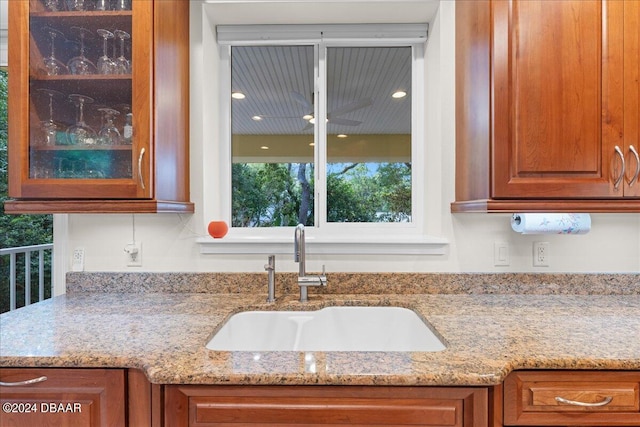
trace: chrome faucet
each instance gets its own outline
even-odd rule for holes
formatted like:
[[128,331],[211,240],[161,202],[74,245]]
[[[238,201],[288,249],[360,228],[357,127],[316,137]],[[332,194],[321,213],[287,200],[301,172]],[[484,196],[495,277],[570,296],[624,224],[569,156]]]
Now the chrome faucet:
[[321,275],[313,275],[307,276],[306,271],[306,256],[305,252],[306,248],[305,235],[305,228],[303,224],[298,224],[295,229],[294,240],[294,261],[299,263],[298,284],[300,288],[300,302],[304,302],[308,301],[308,286],[327,286],[327,280],[324,267]]

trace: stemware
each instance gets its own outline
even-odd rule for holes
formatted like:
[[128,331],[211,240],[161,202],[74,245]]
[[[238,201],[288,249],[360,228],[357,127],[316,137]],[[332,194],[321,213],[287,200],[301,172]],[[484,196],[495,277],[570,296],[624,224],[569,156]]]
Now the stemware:
[[121,140],[121,136],[119,131],[115,125],[114,122],[115,117],[120,114],[117,110],[110,108],[100,108],[98,109],[103,115],[103,123],[102,127],[99,132],[99,140],[100,144],[107,145],[115,145],[119,144]]
[[67,7],[69,11],[87,11],[89,8],[89,4],[86,3],[85,0],[67,0]]
[[48,76],[57,75],[69,73],[67,67],[59,60],[55,56],[55,40],[60,37],[65,38],[64,34],[58,30],[48,26],[44,26],[44,31],[47,32],[50,38],[50,44],[51,46],[50,55],[42,59]]
[[116,0],[114,10],[130,10],[131,8],[131,0]]
[[80,52],[79,56],[71,58],[67,64],[67,66],[72,75],[80,75],[95,74],[97,70],[95,65],[85,56],[85,39],[92,36],[90,29],[75,26],[70,28],[73,31],[78,32],[80,44]]
[[107,55],[108,39],[115,37],[113,33],[105,29],[98,29],[97,32],[103,39],[103,55],[98,59],[97,64],[97,69],[99,74],[112,74],[116,69],[116,62],[111,58]]
[[129,74],[131,71],[131,65],[129,60],[125,56],[125,40],[131,38],[130,34],[124,31],[120,30],[115,30],[114,34],[120,41],[120,55],[116,59],[115,57],[116,71],[117,74]]
[[93,98],[79,94],[72,94],[68,96],[69,100],[75,104],[78,110],[76,123],[68,128],[66,132],[67,134],[69,144],[76,145],[91,145],[96,143],[96,132],[84,122],[84,108],[85,104],[93,103],[94,102]]
[[97,0],[95,6],[96,10],[101,11],[105,11],[110,10],[110,0]]
[[61,0],[45,0],[45,6],[47,10],[51,12],[55,12],[63,10],[64,6],[60,5]]
[[41,123],[44,136],[42,142],[46,145],[51,146],[56,144],[57,136],[57,132],[59,128],[57,124],[53,121],[53,97],[61,97],[65,96],[61,93],[51,89],[41,88],[37,91],[47,96],[48,96],[48,111],[49,115],[48,120],[46,120]]

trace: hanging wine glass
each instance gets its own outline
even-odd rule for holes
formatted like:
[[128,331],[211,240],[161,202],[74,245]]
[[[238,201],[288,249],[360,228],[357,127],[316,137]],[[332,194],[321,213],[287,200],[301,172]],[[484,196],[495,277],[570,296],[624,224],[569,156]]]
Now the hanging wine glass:
[[120,55],[115,59],[117,74],[131,74],[131,65],[129,60],[125,56],[125,40],[131,38],[130,34],[124,31],[120,30],[115,30],[114,34],[120,41]]
[[44,66],[47,73],[47,75],[59,75],[68,73],[67,67],[59,60],[55,56],[55,40],[60,37],[64,38],[64,34],[58,30],[51,27],[46,26],[42,29],[49,35],[50,39],[50,43],[51,47],[49,56],[44,58],[43,59]]
[[103,39],[103,55],[98,59],[97,64],[97,69],[99,74],[113,74],[116,70],[116,62],[111,58],[107,55],[108,39],[115,37],[113,33],[105,29],[98,29],[97,32]]
[[72,94],[68,96],[69,100],[75,104],[78,109],[76,124],[68,128],[66,132],[67,134],[69,144],[76,145],[91,145],[96,143],[96,132],[84,122],[84,105],[94,102],[93,98],[84,95],[76,94]]
[[78,32],[80,44],[80,55],[75,57],[71,58],[67,64],[67,66],[72,75],[80,75],[95,74],[97,70],[96,66],[85,56],[85,39],[91,37],[92,35],[91,31],[85,27],[73,27],[69,28],[73,31]]
[[57,124],[53,121],[53,97],[63,97],[64,95],[57,91],[45,88],[41,88],[37,91],[49,97],[48,98],[48,110],[49,116],[48,120],[42,122],[43,138],[42,142],[46,145],[49,146],[55,145],[57,140],[57,133],[59,128]]
[[107,145],[115,145],[119,144],[121,140],[121,136],[119,131],[115,125],[114,122],[115,117],[120,114],[117,110],[110,108],[101,108],[97,109],[103,114],[103,125],[99,132],[99,140],[100,144]]

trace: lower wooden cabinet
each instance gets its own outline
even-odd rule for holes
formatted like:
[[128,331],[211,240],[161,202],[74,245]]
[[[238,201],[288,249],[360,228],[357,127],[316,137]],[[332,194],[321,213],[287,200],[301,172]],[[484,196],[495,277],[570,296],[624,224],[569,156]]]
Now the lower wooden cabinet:
[[0,373],[0,426],[30,427],[39,426],[124,426],[126,418],[125,381],[125,369],[45,369],[27,368],[15,369],[1,368]]
[[23,427],[59,426],[80,427],[162,427],[162,413],[161,386],[149,383],[144,373],[137,370],[116,369],[0,368],[0,426]]
[[366,426],[377,425],[397,425],[452,427],[486,427],[488,423],[488,388],[392,387],[340,386],[165,386],[165,425],[173,427],[237,426],[246,425],[278,426],[287,425],[334,425]]
[[504,426],[640,426],[640,372],[586,371],[517,371],[510,374],[506,379],[503,386],[504,400]]

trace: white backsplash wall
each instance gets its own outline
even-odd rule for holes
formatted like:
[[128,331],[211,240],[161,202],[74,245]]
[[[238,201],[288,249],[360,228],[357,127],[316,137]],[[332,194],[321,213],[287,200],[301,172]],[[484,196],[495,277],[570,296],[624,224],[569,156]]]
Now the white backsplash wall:
[[[592,231],[586,235],[564,236],[523,236],[511,231],[509,214],[450,214],[449,204],[454,198],[455,121],[454,42],[454,1],[443,1],[430,27],[426,71],[430,79],[426,89],[428,102],[427,109],[427,197],[425,228],[430,234],[447,238],[450,243],[447,254],[442,256],[338,255],[332,256],[308,255],[308,271],[320,270],[325,263],[328,272],[616,272],[640,272],[640,214],[592,214]],[[215,73],[203,73],[204,55],[212,36],[202,28],[207,26],[199,3],[194,1],[192,5],[192,47],[191,140],[191,197],[196,206],[196,213],[192,215],[161,214],[155,215],[135,215],[135,238],[142,243],[142,267],[126,267],[124,245],[132,240],[132,215],[124,214],[104,215],[69,215],[66,254],[70,264],[72,250],[79,246],[85,248],[85,271],[125,271],[262,272],[267,255],[202,255],[195,240],[206,235],[206,224],[213,218],[206,218],[203,212],[211,210],[204,198],[205,192],[215,190],[202,184],[212,162],[206,161],[211,141],[204,141],[202,129],[205,123],[211,126],[216,107],[212,99],[204,99],[199,89],[210,82],[204,79],[215,79]],[[550,242],[550,267],[532,267],[532,244],[536,241]],[[510,266],[494,267],[494,241],[503,241],[509,244]],[[289,255],[277,255],[277,271],[298,271]],[[205,120],[202,105],[206,105],[208,115]]]

